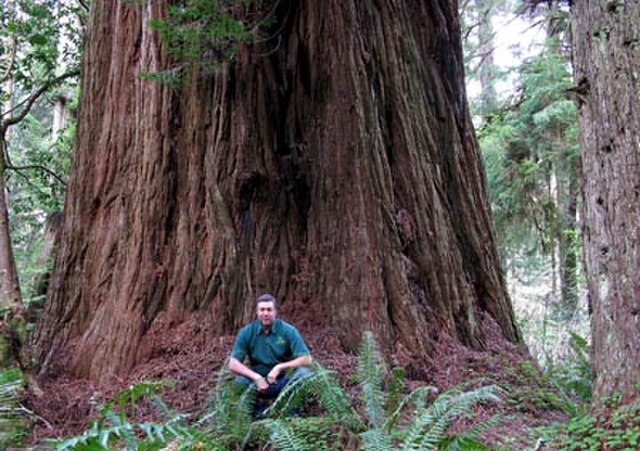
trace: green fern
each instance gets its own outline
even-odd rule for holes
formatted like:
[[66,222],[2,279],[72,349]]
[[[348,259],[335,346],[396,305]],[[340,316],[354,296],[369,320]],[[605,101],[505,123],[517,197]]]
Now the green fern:
[[[195,429],[186,425],[187,415],[172,412],[161,399],[158,392],[162,391],[164,387],[171,386],[172,382],[147,381],[132,386],[118,394],[115,399],[100,406],[98,419],[91,423],[89,427],[83,434],[60,441],[53,441],[54,448],[61,451],[72,450],[80,451],[120,449],[135,450],[158,449],[172,441],[180,444],[180,448],[190,449],[192,445],[208,440]],[[164,415],[164,422],[158,423],[146,422],[138,423],[130,417],[134,414],[137,401],[144,398],[150,398],[155,401],[158,412]],[[214,442],[207,449],[217,449]]]
[[269,432],[269,438],[265,445],[280,450],[303,450],[326,451],[332,450],[338,448],[341,443],[341,438],[347,433],[335,419],[328,416],[322,417],[297,418],[281,419],[264,419],[255,424]]
[[495,386],[488,386],[465,392],[461,392],[459,387],[444,393],[437,398],[430,407],[414,415],[407,428],[406,436],[400,448],[404,450],[421,449],[435,449],[447,440],[446,431],[456,418],[468,413],[475,404],[488,401],[499,402],[500,398],[497,394],[499,389]]
[[388,416],[398,408],[402,401],[404,385],[404,369],[400,367],[394,367],[391,371],[391,379],[388,386],[386,400],[386,411]]
[[397,421],[401,416],[410,406],[414,406],[414,411],[420,411],[424,409],[426,405],[426,399],[429,394],[435,393],[438,391],[436,387],[430,386],[426,386],[422,387],[419,387],[403,398],[398,406],[389,416],[384,423],[383,428],[385,431],[390,432],[397,426]]
[[503,416],[494,416],[494,417],[475,425],[464,433],[463,435],[456,435],[447,437],[439,443],[439,449],[445,449],[451,451],[477,451],[488,450],[489,447],[480,442],[483,433],[489,428],[497,425],[503,420]]
[[270,443],[277,449],[285,451],[304,451],[313,449],[308,444],[303,442],[298,435],[295,434],[291,427],[281,420],[271,420],[265,423],[265,427],[270,430]]
[[360,434],[360,438],[362,443],[362,449],[369,451],[386,451],[393,448],[392,443],[392,437],[387,432],[380,428],[372,428]]
[[381,427],[384,421],[384,417],[385,411],[384,407],[386,401],[383,389],[383,379],[386,369],[372,333],[367,331],[364,334],[358,359],[358,375],[361,387],[361,396],[369,422],[375,428]]
[[[373,451],[392,449],[424,449],[479,450],[487,448],[479,441],[483,431],[500,420],[495,418],[474,427],[462,435],[447,435],[448,429],[458,417],[468,415],[475,403],[498,400],[498,388],[484,387],[468,391],[464,385],[445,392],[430,403],[429,398],[437,390],[433,387],[420,387],[402,398],[403,372],[395,368],[389,378],[372,334],[365,334],[359,357],[358,372],[364,414],[360,416],[344,389],[340,386],[332,372],[315,363],[311,375],[289,383],[267,411],[265,419],[252,422],[251,411],[256,389],[252,386],[245,390],[238,390],[234,377],[225,367],[217,374],[207,413],[187,427],[188,416],[172,413],[154,393],[163,389],[164,384],[148,383],[128,389],[102,408],[100,418],[82,435],[58,444],[58,449],[97,450],[119,448],[143,450],[159,449],[169,444],[180,449],[245,449],[254,447],[285,450],[326,450],[343,448]],[[152,396],[158,404],[158,412],[164,412],[165,422],[135,424],[125,413],[134,412],[137,399]],[[327,414],[319,417],[288,418],[289,412],[312,397]]]
[[254,436],[251,413],[256,393],[255,387],[251,386],[246,390],[242,391],[236,386],[235,377],[227,368],[226,363],[216,376],[215,386],[210,395],[208,412],[196,422],[196,426],[208,437],[215,437],[218,442],[224,444],[242,443],[243,445],[249,442]]
[[28,431],[27,426],[29,412],[20,405],[20,400],[19,393],[24,384],[24,378],[22,373],[18,368],[14,368],[0,372],[0,449],[8,448],[9,446],[18,444],[21,438],[26,435]]
[[[456,418],[468,413],[474,404],[485,401],[498,401],[498,388],[493,386],[466,391],[464,385],[443,393],[428,406],[428,396],[438,390],[434,387],[420,387],[403,398],[399,397],[402,390],[403,372],[397,369],[393,373],[386,393],[384,383],[386,369],[371,333],[365,332],[358,362],[358,376],[362,390],[361,396],[368,422],[369,429],[359,434],[362,450],[382,450],[396,448],[408,450],[419,449],[482,449],[482,444],[477,441],[481,432],[499,419],[494,419],[471,429],[468,433],[460,436],[448,436],[447,431]],[[401,418],[406,421],[406,425],[399,424]]]
[[318,364],[313,363],[311,375],[298,379],[286,385],[284,389],[265,413],[268,417],[280,418],[301,407],[306,399],[315,399],[322,408],[336,421],[350,424],[355,427],[360,424],[360,420],[347,395],[330,371]]

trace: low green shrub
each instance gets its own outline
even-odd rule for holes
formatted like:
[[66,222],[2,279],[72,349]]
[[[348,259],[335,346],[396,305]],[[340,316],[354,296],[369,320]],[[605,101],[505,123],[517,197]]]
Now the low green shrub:
[[4,449],[20,446],[22,440],[27,434],[31,413],[20,404],[20,393],[24,384],[24,378],[22,372],[17,368],[12,368],[0,372],[0,449]]
[[588,451],[611,450],[632,451],[640,449],[640,401],[608,407],[596,414],[576,416],[566,423],[557,424],[544,430],[548,442],[553,449],[561,449],[571,451]]

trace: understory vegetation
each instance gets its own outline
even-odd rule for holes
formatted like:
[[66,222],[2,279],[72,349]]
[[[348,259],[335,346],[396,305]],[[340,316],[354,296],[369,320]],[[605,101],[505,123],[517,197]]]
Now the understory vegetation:
[[[574,337],[574,358],[542,375],[532,363],[522,362],[509,378],[513,383],[490,384],[484,379],[471,380],[441,393],[433,386],[422,386],[407,391],[403,368],[388,368],[384,363],[372,334],[366,333],[361,344],[356,372],[351,376],[358,389],[356,394],[342,387],[332,371],[315,363],[312,375],[290,384],[259,418],[252,418],[252,408],[256,393],[253,387],[243,392],[237,390],[232,374],[224,368],[216,375],[206,409],[198,414],[188,415],[170,408],[163,400],[165,391],[173,388],[175,384],[169,381],[146,381],[133,385],[98,407],[98,417],[78,436],[41,444],[59,450],[101,450],[116,449],[139,450],[170,449],[220,450],[241,449],[314,450],[360,449],[367,450],[414,449],[480,450],[485,449],[510,450],[522,447],[523,437],[503,436],[488,443],[486,431],[499,431],[503,423],[533,408],[566,413],[570,420],[531,430],[525,441],[532,447],[543,442],[546,449],[601,450],[636,450],[640,436],[640,403],[620,404],[618,399],[609,399],[607,411],[591,413],[587,409],[591,400],[591,374],[584,340]],[[2,407],[0,418],[0,447],[21,446],[31,421],[42,421],[20,404],[20,391],[23,381],[19,370],[1,373],[0,400]],[[138,407],[153,405],[154,419],[139,419]],[[488,417],[473,418],[478,411],[495,412]]]
[[[403,371],[397,368],[388,372],[371,333],[366,333],[361,346],[356,377],[360,390],[357,402],[352,402],[349,395],[339,384],[330,371],[316,363],[311,376],[290,383],[257,421],[252,419],[252,406],[255,396],[254,387],[239,393],[231,374],[224,370],[220,372],[206,413],[198,418],[189,418],[168,408],[157,394],[163,384],[149,382],[136,385],[121,393],[116,400],[101,406],[99,418],[81,435],[55,443],[57,450],[83,450],[123,448],[130,449],[160,449],[168,446],[172,449],[238,449],[267,447],[282,450],[357,449],[376,450],[407,449],[486,449],[480,441],[482,431],[496,423],[497,419],[482,422],[461,434],[448,434],[449,428],[459,417],[470,414],[475,404],[501,402],[502,390],[495,386],[483,386],[468,390],[458,387],[436,396],[437,388],[428,386],[420,387],[405,395],[403,388]],[[134,423],[135,406],[142,396],[153,400],[163,417],[161,422]]]

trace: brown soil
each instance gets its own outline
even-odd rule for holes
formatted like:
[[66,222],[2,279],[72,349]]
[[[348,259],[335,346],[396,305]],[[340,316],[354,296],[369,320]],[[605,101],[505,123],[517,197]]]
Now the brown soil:
[[[98,384],[70,377],[64,370],[66,362],[60,361],[46,380],[41,385],[42,395],[27,394],[25,401],[27,407],[38,415],[27,443],[35,445],[46,439],[67,437],[79,434],[85,429],[88,422],[96,417],[98,405],[112,398],[126,387],[145,380],[173,380],[177,382],[174,388],[167,390],[164,398],[171,407],[181,412],[196,414],[204,412],[215,376],[225,363],[233,343],[234,336],[212,336],[210,327],[194,318],[179,325],[165,324],[162,319],[157,320],[140,347],[140,355],[146,356],[143,363],[138,365],[128,374],[113,378],[110,384]],[[485,351],[474,351],[449,339],[440,338],[436,354],[428,361],[417,361],[402,351],[395,356],[396,363],[405,368],[407,390],[423,385],[433,385],[441,391],[465,381],[474,380],[472,387],[495,383],[518,390],[533,390],[538,381],[532,381],[531,375],[521,372],[522,362],[530,361],[527,351],[502,339],[497,325],[485,317],[488,346]],[[532,403],[522,400],[516,403],[503,402],[499,405],[484,405],[476,408],[474,420],[461,420],[455,428],[464,428],[474,421],[486,419],[495,414],[508,414],[508,418],[488,432],[487,437],[491,443],[502,443],[513,449],[520,449],[536,440],[528,435],[527,429],[561,420],[565,417],[558,411],[537,407]],[[293,321],[301,331],[307,342],[315,359],[326,367],[336,370],[342,384],[351,393],[358,393],[351,376],[356,370],[356,356],[345,353],[339,343],[328,331],[310,329],[307,321]],[[153,413],[150,407],[137,409],[137,415],[142,419],[152,417]]]

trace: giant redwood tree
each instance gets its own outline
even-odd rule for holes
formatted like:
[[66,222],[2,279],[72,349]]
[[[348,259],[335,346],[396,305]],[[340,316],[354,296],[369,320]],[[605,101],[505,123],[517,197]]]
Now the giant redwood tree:
[[596,1],[577,1],[573,6],[575,76],[578,95],[583,174],[583,202],[585,264],[592,317],[593,364],[595,376],[594,391],[597,397],[617,392],[625,396],[637,395],[640,375],[640,110],[638,68],[640,64],[640,5],[636,2]]
[[389,352],[400,346],[417,357],[433,352],[435,334],[447,334],[468,346],[482,348],[486,341],[482,318],[492,317],[510,341],[520,341],[510,302],[502,280],[490,223],[482,168],[465,98],[457,1],[282,0],[262,6],[272,17],[268,31],[257,42],[245,45],[215,73],[195,70],[177,87],[138,77],[141,72],[158,72],[173,67],[159,36],[146,25],[149,19],[165,17],[167,1],[94,0],[85,48],[77,144],[64,213],[64,227],[45,312],[35,337],[43,373],[55,359],[70,355],[73,373],[97,379],[128,369],[140,359],[137,345],[159,315],[173,325],[195,314],[210,322],[212,335],[232,332],[252,314],[252,297],[266,289],[280,297],[283,310],[316,312],[314,326],[336,334],[348,350],[359,344],[362,330],[371,329]]

